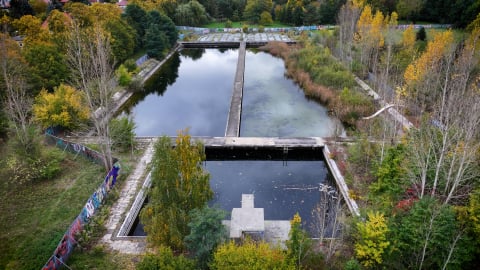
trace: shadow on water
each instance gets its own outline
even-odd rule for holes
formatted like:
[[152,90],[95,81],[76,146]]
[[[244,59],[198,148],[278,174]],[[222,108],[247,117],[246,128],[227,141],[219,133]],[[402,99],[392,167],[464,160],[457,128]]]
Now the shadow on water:
[[129,114],[131,113],[132,109],[142,101],[149,95],[155,93],[159,96],[163,96],[164,93],[169,85],[173,85],[178,77],[178,70],[181,62],[179,53],[176,52],[163,64],[161,68],[150,77],[144,84],[143,89],[135,93],[122,107],[122,112]]
[[200,48],[196,49],[191,49],[181,50],[180,53],[182,56],[190,58],[195,61],[201,59],[204,53],[205,53],[205,49],[201,49]]

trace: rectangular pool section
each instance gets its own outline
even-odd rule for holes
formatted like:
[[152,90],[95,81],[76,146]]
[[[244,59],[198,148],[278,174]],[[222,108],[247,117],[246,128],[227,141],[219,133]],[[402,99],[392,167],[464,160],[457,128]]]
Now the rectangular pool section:
[[[269,147],[225,147],[211,146],[205,148],[207,159],[204,163],[204,168],[211,174],[210,185],[214,193],[214,198],[209,202],[209,206],[217,206],[227,212],[227,219],[230,219],[230,215],[233,208],[241,207],[242,194],[254,194],[255,208],[264,208],[265,220],[291,220],[297,211],[302,218],[303,228],[309,231],[312,237],[318,237],[317,226],[325,221],[318,219],[314,212],[325,197],[324,191],[326,186],[332,185],[331,176],[323,160],[322,147],[297,147],[293,148]],[[143,227],[137,219],[129,235],[138,236],[144,236]]]
[[242,194],[254,194],[256,208],[264,208],[265,220],[291,220],[297,211],[302,218],[303,227],[316,236],[316,231],[312,228],[318,223],[313,212],[320,202],[321,187],[330,183],[331,175],[323,162],[322,147],[308,148],[287,148],[265,147],[260,148],[248,147],[230,149],[228,148],[206,148],[207,160],[204,167],[211,175],[210,185],[214,193],[214,199],[209,203],[224,209],[230,215],[232,209],[241,207]]
[[136,94],[136,103],[129,109],[137,126],[135,132],[137,136],[177,136],[177,131],[188,128],[191,136],[224,136],[230,103],[231,94],[238,55],[238,49],[219,50],[215,49],[185,49],[171,57],[164,66],[145,83],[145,91]]

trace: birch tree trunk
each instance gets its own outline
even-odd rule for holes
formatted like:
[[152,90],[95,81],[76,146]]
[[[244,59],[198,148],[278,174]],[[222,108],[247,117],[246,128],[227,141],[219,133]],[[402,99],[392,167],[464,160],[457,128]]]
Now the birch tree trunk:
[[1,77],[0,81],[4,90],[3,101],[3,107],[14,129],[16,138],[26,154],[33,154],[34,144],[34,135],[30,133],[31,115],[33,99],[29,94],[29,87],[27,81],[27,66],[20,54],[18,45],[9,38],[8,34],[0,33],[0,69]]
[[71,34],[67,49],[67,58],[73,74],[72,78],[72,83],[80,90],[84,92],[89,108],[92,113],[91,118],[95,128],[97,137],[98,135],[101,152],[104,157],[104,165],[107,172],[112,166],[111,140],[110,135],[109,120],[112,107],[112,99],[116,85],[114,77],[112,55],[109,36],[98,25],[91,28],[81,28],[77,23],[73,23]]

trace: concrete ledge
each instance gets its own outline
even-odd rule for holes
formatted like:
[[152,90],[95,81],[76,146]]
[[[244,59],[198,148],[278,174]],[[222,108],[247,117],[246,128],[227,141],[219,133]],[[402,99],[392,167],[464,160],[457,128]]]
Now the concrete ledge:
[[[415,126],[405,117],[394,108],[389,108],[387,111],[392,118],[396,121],[402,125],[403,129],[408,130],[409,130]],[[355,75],[354,78],[357,83],[362,89],[366,91],[369,96],[373,97],[374,100],[378,102],[382,107],[387,105],[387,103],[367,84]]]
[[323,149],[325,161],[331,172],[336,182],[338,188],[344,199],[344,200],[348,207],[351,213],[356,216],[360,216],[359,207],[354,199],[350,198],[349,194],[349,190],[347,185],[340,171],[337,166],[335,161],[331,157],[331,153],[326,144]]
[[245,42],[241,42],[240,45],[238,56],[237,66],[235,75],[234,80],[231,101],[227,121],[225,136],[240,137],[240,126],[242,106],[243,95],[245,66],[246,46]]
[[151,171],[147,176],[145,181],[137,195],[134,202],[133,202],[132,206],[120,228],[117,234],[111,238],[115,240],[122,237],[132,237],[128,235],[136,218],[139,214],[139,213],[147,195],[148,190],[151,185]]

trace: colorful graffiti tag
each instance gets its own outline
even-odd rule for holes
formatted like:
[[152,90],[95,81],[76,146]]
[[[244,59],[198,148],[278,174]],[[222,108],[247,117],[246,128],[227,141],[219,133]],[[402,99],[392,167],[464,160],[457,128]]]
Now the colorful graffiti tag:
[[52,145],[55,145],[64,151],[68,151],[72,153],[80,155],[102,166],[104,165],[103,158],[102,154],[83,145],[74,143],[55,136],[46,132],[45,136],[46,138],[46,142]]
[[[42,269],[45,270],[54,270],[59,269],[64,266],[68,258],[73,251],[74,248],[77,241],[76,237],[83,228],[90,220],[104,201],[108,193],[115,185],[120,168],[119,164],[115,163],[113,167],[105,177],[102,183],[90,197],[80,212],[62,238],[50,259],[46,263]],[[64,150],[67,150],[75,154],[79,154],[96,163],[103,166],[103,158],[101,154],[80,144],[73,143],[47,133],[46,136],[46,140],[49,144],[54,145]]]
[[75,219],[66,232],[57,246],[53,254],[42,269],[45,270],[53,270],[60,269],[66,262],[71,253],[72,253],[77,242],[76,238],[78,234],[89,221],[96,211],[101,205],[105,199],[109,191],[115,184],[120,168],[119,164],[115,164],[114,166],[106,176],[103,182],[87,201],[80,213]]

